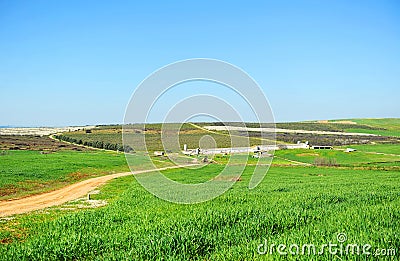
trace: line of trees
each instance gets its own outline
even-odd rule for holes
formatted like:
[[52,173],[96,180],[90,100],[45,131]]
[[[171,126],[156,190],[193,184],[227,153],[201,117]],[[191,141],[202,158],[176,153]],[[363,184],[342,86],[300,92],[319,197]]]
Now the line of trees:
[[54,139],[55,138],[59,140],[68,142],[80,145],[102,149],[118,151],[122,152],[130,153],[134,152],[134,149],[128,145],[106,143],[102,141],[83,141],[80,139],[73,138],[68,136],[60,135],[54,135]]

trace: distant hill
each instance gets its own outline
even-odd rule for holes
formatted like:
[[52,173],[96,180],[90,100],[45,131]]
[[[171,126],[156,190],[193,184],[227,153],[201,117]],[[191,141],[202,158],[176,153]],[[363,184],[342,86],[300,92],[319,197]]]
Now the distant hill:
[[[348,119],[332,120],[328,120],[327,123],[335,123],[340,124],[342,121],[347,123],[353,122],[352,125],[345,129],[346,132],[363,133],[368,133],[386,136],[391,136],[400,137],[400,118],[363,118],[361,119]],[[369,126],[376,129],[370,129],[360,128],[357,126]],[[321,120],[316,122],[322,122]]]

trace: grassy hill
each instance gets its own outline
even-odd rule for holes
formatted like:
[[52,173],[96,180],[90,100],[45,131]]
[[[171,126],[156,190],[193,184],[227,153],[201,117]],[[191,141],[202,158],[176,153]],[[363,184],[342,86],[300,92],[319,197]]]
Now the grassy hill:
[[[371,119],[365,118],[367,119],[346,119],[330,121],[328,122],[340,122],[347,121],[356,123],[345,128],[345,132],[366,133],[375,134],[379,135],[400,137],[400,118],[369,118]],[[359,126],[368,126],[372,129],[366,129]]]

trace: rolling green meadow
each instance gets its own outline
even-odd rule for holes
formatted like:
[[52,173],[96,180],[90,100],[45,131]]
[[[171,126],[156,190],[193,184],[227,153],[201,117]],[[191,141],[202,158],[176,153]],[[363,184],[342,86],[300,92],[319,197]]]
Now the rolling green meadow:
[[[357,151],[348,153],[340,150],[313,150],[295,149],[293,150],[279,150],[275,152],[275,155],[281,157],[292,160],[311,164],[315,163],[315,160],[319,158],[331,159],[335,159],[336,164],[343,167],[350,166],[373,166],[377,163],[388,162],[392,162],[396,163],[400,165],[400,155],[393,155],[379,154],[361,151]],[[360,149],[365,148],[361,146]]]
[[41,153],[38,151],[20,151],[8,150],[5,154],[0,156],[1,164],[0,173],[1,177],[0,182],[0,199],[3,199],[41,192],[51,189],[69,184],[87,178],[119,172],[128,171],[125,159],[124,154],[115,154],[91,151],[92,152],[62,151],[46,154]]
[[[64,150],[48,153],[42,153],[39,151],[31,151],[27,150],[19,151],[9,150],[0,156],[1,163],[0,172],[1,177],[0,182],[0,200],[19,197],[51,190],[82,180],[99,176],[116,173],[130,171],[124,154],[101,150],[97,151],[78,151]],[[150,163],[143,154],[133,155],[136,163],[134,170],[142,170],[150,168],[154,165],[158,167],[165,167],[173,164],[166,158],[160,159],[159,157]]]
[[[353,119],[347,120],[357,123],[357,125],[349,126],[346,128],[346,132],[354,132],[375,134],[379,135],[388,136],[400,137],[400,119],[396,118],[387,118],[385,119]],[[372,129],[359,128],[358,125],[370,126],[371,128]]]
[[[106,260],[270,260],[283,258],[276,253],[263,255],[258,254],[257,247],[266,241],[272,244],[304,244],[312,242],[319,245],[330,242],[337,242],[336,237],[338,233],[345,233],[352,244],[370,244],[374,249],[389,248],[400,249],[399,231],[400,225],[400,177],[398,171],[386,171],[320,168],[312,167],[272,167],[261,185],[253,190],[248,190],[248,182],[253,167],[248,167],[242,176],[242,180],[236,183],[233,188],[223,195],[212,201],[191,205],[180,205],[160,200],[146,191],[131,177],[119,178],[102,187],[97,199],[107,200],[109,204],[102,208],[68,212],[52,209],[19,216],[12,220],[1,223],[1,235],[3,242],[7,239],[12,242],[1,245],[0,253],[4,260],[22,259],[27,260],[37,259],[50,260],[58,259],[77,260],[83,259]],[[284,257],[295,260],[331,260],[339,257],[348,260],[367,259],[367,256],[349,255],[345,256],[325,254],[319,255],[288,255]],[[193,171],[171,170],[164,173],[169,177],[177,180],[184,179],[184,175],[194,175]],[[209,165],[201,172],[210,177],[223,166]]]
[[358,150],[364,152],[380,153],[391,154],[395,154],[399,155],[400,153],[400,146],[397,144],[376,144],[370,145],[372,144],[368,144],[366,145],[351,145],[350,147]]
[[[213,200],[196,204],[178,204],[161,200],[144,189],[132,175],[115,179],[98,188],[99,193],[91,195],[91,200],[84,198],[58,206],[23,214],[0,218],[0,260],[378,260],[398,260],[400,253],[400,152],[398,143],[370,143],[336,147],[332,150],[284,149],[275,151],[270,170],[258,187],[250,190],[248,186],[256,164],[268,164],[271,158],[256,159],[247,155],[239,155],[232,164],[247,164],[241,178],[227,192]],[[3,150],[0,156],[0,201],[44,192],[96,176],[129,171],[124,154],[113,151],[93,150],[74,151],[66,149],[47,153],[30,150]],[[222,170],[230,159],[230,155],[214,155],[209,163],[197,169],[180,168],[162,171],[166,177],[181,183],[200,183],[212,179]],[[150,169],[146,155],[138,152],[131,155],[134,169]],[[172,166],[171,161],[166,157],[152,157],[152,162],[158,167]],[[366,251],[345,251],[347,245],[363,247],[367,244],[371,247]],[[330,252],[325,245],[334,244],[342,247],[342,251]],[[95,132],[89,135],[77,132],[64,135],[82,135],[98,138]],[[315,251],[307,248],[303,252],[302,245],[315,245]],[[90,205],[91,201],[106,202],[102,206]],[[287,246],[283,254],[277,250],[279,245]],[[115,132],[115,128],[101,127],[108,133]],[[198,142],[198,135],[192,135],[192,143]],[[354,152],[345,152],[345,148],[356,148]],[[323,159],[335,164],[319,164]],[[186,160],[201,160],[193,155]],[[339,235],[345,236],[345,241],[339,241]],[[187,126],[186,131],[198,132]],[[91,206],[82,209],[82,203]],[[298,245],[299,249],[288,247]]]
[[[194,124],[185,123],[180,126],[179,131],[179,144],[187,144],[188,148],[193,149],[199,147],[199,141],[203,136],[207,135],[211,136],[219,147],[232,147],[230,133],[226,131],[211,131],[201,128],[206,123]],[[63,133],[64,138],[69,138],[79,142],[79,144],[95,143],[101,141],[101,142],[111,144],[122,144],[122,126],[109,125],[111,126],[99,126],[87,134],[84,130],[72,132]],[[133,124],[134,125],[125,126],[125,138],[131,141],[132,144],[137,144],[139,140],[141,140],[144,135],[146,142],[146,148],[134,148],[140,151],[147,150],[152,152],[155,151],[163,150],[163,145],[161,140],[162,124],[146,124],[145,127]],[[241,146],[247,146],[248,143],[252,146],[260,144],[260,137],[239,137],[235,140]],[[164,132],[168,133],[169,129],[174,127],[167,127]],[[177,124],[165,124],[173,126]]]

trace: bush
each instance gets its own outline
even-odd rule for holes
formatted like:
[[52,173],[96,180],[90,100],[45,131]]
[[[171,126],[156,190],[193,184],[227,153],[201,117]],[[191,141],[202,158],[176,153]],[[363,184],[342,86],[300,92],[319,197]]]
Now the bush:
[[315,157],[314,164],[316,166],[338,166],[337,162],[335,158],[329,158],[317,157],[316,159]]

